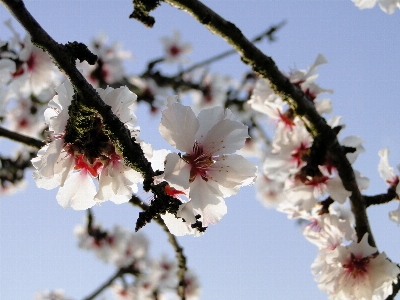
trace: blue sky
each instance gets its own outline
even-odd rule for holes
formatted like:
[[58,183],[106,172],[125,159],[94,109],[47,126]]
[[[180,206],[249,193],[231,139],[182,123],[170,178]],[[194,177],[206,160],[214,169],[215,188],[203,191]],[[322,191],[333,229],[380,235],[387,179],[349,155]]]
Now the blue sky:
[[[286,26],[279,31],[277,43],[260,42],[260,48],[274,59],[280,69],[287,72],[294,66],[303,69],[312,64],[319,52],[324,54],[329,63],[320,67],[318,82],[322,87],[335,90],[330,97],[333,104],[333,114],[342,116],[346,127],[340,136],[357,135],[365,140],[366,153],[359,156],[354,168],[371,179],[370,187],[365,193],[371,195],[385,192],[387,187],[377,172],[378,150],[389,146],[392,167],[400,163],[400,148],[397,138],[400,130],[398,89],[400,76],[399,39],[400,11],[388,16],[377,7],[371,10],[359,11],[350,0],[206,0],[206,4],[235,24],[250,38],[274,24],[287,20]],[[327,299],[326,295],[318,290],[309,268],[317,253],[316,248],[304,239],[299,228],[283,214],[265,208],[255,200],[254,189],[250,187],[241,190],[237,196],[226,199],[228,214],[215,226],[210,227],[204,236],[179,238],[188,258],[188,266],[198,274],[202,289],[203,300],[233,299]],[[95,259],[93,254],[77,249],[72,227],[83,222],[85,213],[61,208],[55,200],[56,191],[38,190],[30,179],[26,190],[12,196],[0,198],[0,299],[32,299],[35,292],[44,289],[64,288],[69,297],[80,299],[89,294],[115,271],[113,267]],[[128,17],[132,10],[131,1],[63,1],[26,1],[26,5],[33,15],[55,40],[62,43],[75,40],[86,43],[99,32],[107,33],[112,41],[121,41],[126,49],[131,51],[135,59],[126,65],[128,73],[140,73],[148,61],[162,55],[161,37],[172,35],[173,29],[179,29],[184,40],[193,44],[193,52],[189,57],[194,63],[230,48],[226,42],[214,35],[187,14],[163,3],[153,14],[156,19],[155,28],[149,29]],[[398,207],[392,203],[381,207],[368,209],[378,247],[396,262],[400,262],[398,247],[400,240],[400,228],[388,219],[388,212]],[[94,209],[97,220],[108,226],[118,223],[133,229],[139,211],[129,206],[106,203]],[[159,117],[148,118],[143,108],[137,114],[142,131],[141,137],[158,149],[166,147],[157,130]],[[173,254],[166,237],[158,226],[150,223],[143,231],[149,236],[152,255],[158,256],[162,253]],[[239,79],[248,68],[236,55],[212,65],[212,71]],[[0,40],[6,39],[12,35],[5,26],[0,26]],[[0,22],[4,21],[12,16],[0,5]],[[14,146],[0,140],[1,151],[11,151]],[[140,192],[144,200],[150,196]]]

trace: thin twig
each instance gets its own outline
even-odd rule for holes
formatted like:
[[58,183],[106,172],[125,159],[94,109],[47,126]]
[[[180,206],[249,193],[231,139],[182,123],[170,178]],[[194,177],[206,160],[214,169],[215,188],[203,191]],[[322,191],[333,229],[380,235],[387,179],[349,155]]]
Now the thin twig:
[[190,14],[201,23],[207,27],[211,32],[220,36],[228,42],[240,55],[243,62],[251,66],[254,72],[261,77],[269,80],[272,89],[287,102],[296,114],[300,117],[311,134],[315,137],[319,136],[326,144],[333,162],[338,171],[340,177],[346,190],[352,193],[350,197],[352,211],[355,217],[357,238],[361,240],[365,233],[369,233],[368,240],[370,245],[376,247],[375,243],[366,212],[364,200],[361,194],[356,181],[354,171],[337,139],[336,134],[316,110],[314,105],[304,94],[299,88],[292,84],[286,76],[279,71],[274,61],[259,50],[254,44],[250,42],[234,24],[227,21],[213,11],[208,7],[199,1],[189,0],[163,0],[166,2]]
[[[185,273],[187,269],[186,264],[186,257],[184,256],[183,249],[179,244],[177,240],[173,234],[171,234],[168,228],[161,217],[159,215],[153,220],[161,226],[168,236],[168,240],[174,249],[178,263],[178,286],[177,288],[178,292],[178,296],[182,299],[180,300],[185,300],[185,290],[186,286],[185,279]],[[137,196],[133,195],[130,201],[130,203],[141,208],[142,210],[147,211],[148,206],[140,200]]]
[[8,138],[14,141],[19,142],[32,147],[36,148],[40,148],[44,146],[45,144],[44,142],[15,132],[6,129],[2,127],[0,127],[0,136]]
[[123,269],[118,269],[116,273],[91,294],[85,298],[83,299],[86,300],[92,300],[97,296],[104,290],[108,287],[118,278],[122,276],[125,272],[125,270]]
[[[182,71],[178,74],[172,77],[177,78],[182,77],[182,75],[190,72],[200,67],[202,67],[210,64],[216,61],[220,60],[229,56],[237,53],[237,51],[235,50],[228,50],[219,54],[197,63],[186,69]],[[279,23],[279,24],[271,26],[269,29],[258,35],[250,41],[253,43],[259,42],[265,37],[272,41],[276,39],[273,37],[273,33],[274,33],[286,24],[286,20]]]
[[367,196],[365,195],[363,196],[365,201],[366,206],[368,207],[372,205],[376,205],[388,203],[393,200],[397,199],[398,201],[399,197],[396,192],[396,187],[391,186],[391,187],[388,188],[387,193],[383,194],[379,194],[374,196]]

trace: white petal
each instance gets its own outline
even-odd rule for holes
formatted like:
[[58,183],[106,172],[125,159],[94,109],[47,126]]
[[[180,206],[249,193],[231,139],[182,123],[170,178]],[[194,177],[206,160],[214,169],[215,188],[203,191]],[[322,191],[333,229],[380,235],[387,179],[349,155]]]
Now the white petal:
[[151,162],[151,163],[153,170],[159,170],[163,171],[165,167],[164,164],[167,154],[171,153],[169,152],[171,151],[164,149],[160,149],[162,150],[155,150],[154,149],[152,158],[148,160]]
[[208,173],[210,179],[217,183],[219,189],[222,193],[224,198],[236,194],[241,186],[248,185],[254,183],[257,171],[257,166],[244,158],[240,155],[234,155],[224,156],[219,158],[217,162],[213,165],[212,169]]
[[194,234],[198,237],[197,230],[196,230],[192,228],[191,227],[189,223],[185,222],[180,218],[176,218],[173,214],[167,213],[165,215],[161,215],[161,216],[168,228],[170,232],[171,233],[177,236],[182,236],[190,234]]
[[341,141],[341,143],[342,145],[355,148],[356,150],[355,152],[351,153],[347,153],[346,156],[351,164],[353,164],[357,158],[359,154],[365,152],[365,148],[361,144],[365,141],[361,138],[356,136],[349,136],[345,138]]
[[181,204],[179,207],[179,212],[178,210],[177,216],[184,219],[185,220],[187,224],[192,224],[196,223],[197,219],[194,217],[200,212],[196,212],[193,208],[193,204],[192,201],[189,201],[189,202]]
[[99,189],[97,193],[93,199],[97,202],[103,202],[109,200],[114,194],[112,188],[112,180],[111,176],[106,175],[107,171],[105,167],[101,173],[99,179]]
[[63,139],[58,139],[54,141],[47,145],[42,148],[46,150],[43,156],[42,156],[40,165],[38,166],[38,170],[43,177],[50,177],[54,176],[54,170],[56,162],[60,159],[60,154],[63,147],[63,143],[64,143]]
[[104,101],[107,104],[111,106],[112,110],[117,117],[124,123],[128,123],[132,126],[135,126],[137,119],[136,115],[134,113],[134,109],[136,105],[137,95],[132,92],[126,87],[122,87],[114,89],[108,86],[105,90],[100,88],[96,89],[100,96]]
[[400,224],[400,204],[399,206],[396,210],[389,212],[389,216],[390,220],[396,222],[399,226]]
[[342,204],[346,201],[347,198],[351,196],[352,193],[344,188],[342,181],[339,177],[333,177],[335,178],[330,178],[326,183],[327,189],[332,199]]
[[161,135],[170,145],[184,152],[190,152],[193,147],[195,139],[195,135],[199,127],[199,122],[196,117],[194,113],[190,107],[184,106],[178,103],[175,103],[162,112],[162,117],[161,122],[159,126],[159,130]]
[[326,99],[319,100],[321,101],[316,101],[315,104],[316,110],[321,114],[330,114],[332,111],[332,104],[330,99],[324,98]]
[[370,181],[369,178],[363,176],[359,171],[355,170],[354,171],[357,184],[361,191],[362,190],[366,190],[369,186]]
[[43,188],[47,190],[49,190],[53,189],[59,185],[60,185],[60,183],[58,179],[58,177],[49,177],[51,178],[42,177],[38,171],[34,171],[33,173],[33,177],[38,188]]
[[69,176],[65,182],[64,186],[60,188],[57,194],[56,198],[58,202],[62,207],[66,208],[70,205],[73,209],[78,210],[84,210],[91,207],[96,204],[94,197],[96,193],[96,189],[92,179],[86,170],[81,170],[83,171],[73,173]]
[[191,200],[194,210],[199,211],[203,219],[203,227],[207,227],[211,224],[216,224],[227,212],[227,208],[223,199],[219,194],[217,190],[201,178],[201,177],[197,177],[191,185],[190,193],[189,196]]
[[389,151],[388,148],[384,148],[379,151],[379,153],[378,153],[381,158],[378,165],[378,171],[382,179],[386,180],[387,181],[393,181],[393,180],[395,177],[394,171],[392,167],[390,167],[388,160]]
[[248,137],[248,127],[238,122],[229,120],[222,120],[212,127],[205,138],[202,144],[205,152],[211,153],[214,155],[229,154],[241,149],[244,145],[245,141]]
[[171,153],[166,156],[166,158],[164,175],[164,179],[169,182],[172,187],[179,189],[185,189],[185,190],[189,188],[190,170],[191,168],[189,164],[188,164],[175,153]]
[[359,243],[354,242],[348,246],[348,250],[349,250],[357,257],[366,257],[372,255],[377,252],[378,249],[369,245],[368,240],[368,233],[365,233],[363,237]]
[[196,135],[195,138],[199,143],[203,144],[203,140],[214,125],[223,120],[224,120],[225,116],[224,109],[219,106],[201,110],[197,117],[198,120],[200,125]]

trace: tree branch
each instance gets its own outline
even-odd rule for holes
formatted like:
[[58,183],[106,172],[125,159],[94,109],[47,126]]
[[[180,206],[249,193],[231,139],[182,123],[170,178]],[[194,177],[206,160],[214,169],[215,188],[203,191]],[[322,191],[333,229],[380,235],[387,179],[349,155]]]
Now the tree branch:
[[211,32],[220,36],[228,42],[240,55],[243,62],[251,66],[256,73],[261,77],[269,80],[272,87],[276,94],[280,95],[303,121],[305,125],[314,138],[318,136],[326,143],[331,157],[345,188],[352,193],[350,198],[352,210],[355,217],[356,229],[358,240],[361,240],[365,233],[369,233],[369,245],[376,247],[367,216],[364,200],[357,185],[353,169],[336,137],[335,132],[330,128],[325,119],[320,116],[313,105],[299,88],[292,84],[286,76],[280,72],[275,63],[272,59],[261,52],[255,45],[250,42],[234,24],[224,19],[199,1],[189,0],[163,0],[166,2],[190,14],[201,23],[207,27]]
[[[171,234],[168,228],[161,217],[162,216],[158,216],[154,218],[155,222],[159,224],[168,235],[168,240],[174,249],[178,263],[178,288],[177,286],[178,296],[183,300],[185,300],[185,290],[186,286],[185,279],[185,273],[187,269],[186,264],[186,257],[184,256],[183,249],[179,244],[177,240],[173,234]],[[130,201],[130,203],[141,208],[141,209],[145,211],[148,209],[148,205],[144,204],[137,196],[133,195]]]
[[3,137],[8,138],[14,141],[19,142],[24,144],[35,148],[39,148],[44,147],[45,143],[39,140],[11,131],[8,130],[2,127],[0,127],[0,136]]

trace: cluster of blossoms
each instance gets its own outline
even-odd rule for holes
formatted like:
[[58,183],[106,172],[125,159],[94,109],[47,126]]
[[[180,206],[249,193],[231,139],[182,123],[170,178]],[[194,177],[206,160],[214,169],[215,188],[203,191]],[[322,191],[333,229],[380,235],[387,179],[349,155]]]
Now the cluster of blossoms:
[[[235,195],[241,187],[256,183],[259,199],[267,206],[273,206],[290,217],[307,221],[303,232],[306,239],[318,247],[318,255],[311,268],[320,289],[328,293],[330,299],[384,299],[392,293],[392,285],[397,283],[400,268],[368,243],[368,233],[361,237],[355,235],[353,215],[346,206],[346,200],[352,195],[345,188],[330,157],[301,120],[279,95],[274,92],[267,80],[257,78],[252,73],[240,85],[229,78],[214,74],[189,72],[178,76],[184,88],[178,91],[182,97],[189,95],[193,109],[178,102],[171,89],[167,87],[168,78],[154,70],[154,65],[161,62],[182,64],[187,61],[185,55],[191,51],[190,45],[181,42],[179,33],[175,32],[173,38],[163,38],[164,57],[152,63],[142,77],[125,75],[123,60],[131,58],[130,53],[122,50],[118,43],[108,47],[104,34],[97,37],[89,48],[99,57],[95,65],[77,62],[77,66],[105,102],[138,140],[135,111],[137,100],[149,102],[152,112],[158,111],[163,104],[155,100],[167,98],[167,108],[163,110],[158,132],[178,153],[161,150],[156,154],[148,144],[140,143],[146,156],[160,175],[154,178],[154,185],[166,180],[165,193],[182,202],[176,214],[168,213],[161,216],[171,232],[176,235],[194,234],[201,235],[204,228],[216,223],[228,212],[224,198]],[[10,129],[30,136],[41,137],[44,130],[42,114],[49,129],[48,142],[31,161],[35,169],[34,178],[38,187],[50,189],[60,186],[56,199],[61,206],[80,210],[87,209],[98,203],[110,200],[118,204],[128,202],[142,180],[142,175],[125,165],[123,157],[104,130],[101,116],[95,111],[80,104],[73,88],[57,71],[48,55],[31,43],[29,35],[22,40],[8,22],[14,35],[10,43],[0,42],[0,117],[6,120]],[[81,248],[94,251],[97,257],[136,277],[132,283],[112,284],[115,299],[155,299],[175,299],[176,295],[170,292],[177,286],[177,265],[165,257],[155,261],[148,257],[148,241],[143,235],[134,234],[118,225],[108,232],[98,225],[90,227],[78,226],[75,230]],[[314,63],[306,70],[292,70],[287,76],[291,83],[300,88],[319,114],[330,114],[333,108],[329,99],[319,99],[320,94],[333,92],[316,84],[318,66],[328,61],[319,54]],[[252,131],[265,116],[276,123],[276,132],[269,147],[262,155],[263,162],[262,171],[256,180],[257,167],[236,152],[259,153],[262,130]],[[388,163],[388,149],[379,151],[381,159],[378,168],[380,175],[388,183],[394,199],[399,199],[400,186],[398,177]],[[364,152],[361,138],[353,136],[340,140],[352,165],[360,153]],[[186,272],[186,299],[197,299],[199,295],[198,283],[193,273]],[[36,295],[37,300],[67,300],[61,291],[46,292]],[[399,0],[378,1],[381,9],[390,14],[400,5]],[[352,0],[359,8],[369,8],[375,6],[376,0]],[[360,190],[366,190],[369,180],[356,171],[356,179]],[[341,117],[331,117],[328,124],[339,132]],[[400,207],[390,213],[390,219],[400,224]],[[240,101],[240,96],[247,95],[251,95],[250,101]],[[107,85],[128,85],[115,90]]]
[[[331,299],[384,299],[392,293],[392,284],[396,283],[400,270],[398,266],[387,259],[386,255],[368,244],[368,233],[359,241],[355,233],[353,216],[344,203],[352,194],[345,189],[336,169],[329,156],[320,158],[317,166],[312,165],[313,151],[318,145],[303,123],[274,91],[265,80],[260,79],[257,83],[249,103],[252,108],[266,115],[277,123],[276,133],[269,151],[265,155],[262,174],[257,178],[258,198],[268,206],[275,206],[278,210],[287,214],[289,218],[304,219],[308,224],[304,230],[305,237],[317,246],[319,251],[312,268],[320,289],[328,293]],[[290,81],[301,89],[320,114],[330,113],[332,109],[330,99],[317,100],[319,94],[332,91],[320,88],[315,82],[317,67],[327,61],[323,56],[319,55],[314,63],[306,70],[294,70],[287,75]],[[354,163],[358,155],[363,152],[362,139],[355,137],[347,137],[340,142],[348,150],[347,157],[350,163]],[[387,165],[387,152],[381,152],[380,174],[391,184],[397,184],[398,179]],[[367,189],[369,180],[356,171],[356,179],[360,189]],[[328,123],[333,128],[340,126],[340,117],[332,117]],[[392,212],[393,219],[397,218],[397,213]]]
[[[32,44],[31,39],[28,33],[23,39],[14,29],[10,20],[5,23],[13,35],[8,41],[0,41],[0,118],[1,126],[15,132],[31,137],[42,139],[45,128],[43,113],[47,102],[55,95],[54,88],[59,84],[62,79],[62,75],[54,65],[50,57],[43,51]],[[29,147],[25,146],[13,150],[13,154],[9,157],[4,157],[5,153],[2,153],[0,159],[0,165],[2,169],[0,172],[0,194],[10,194],[26,186],[23,174],[26,168],[31,166],[30,161],[35,150]]]
[[[248,128],[239,121],[229,109],[224,109],[214,105],[222,103],[227,90],[220,89],[225,81],[211,80],[220,76],[206,77],[202,78],[200,88],[206,100],[198,101],[198,108],[204,107],[200,102],[213,107],[202,111],[196,116],[191,108],[174,102],[175,97],[170,97],[160,125],[160,133],[170,144],[186,154],[169,153],[166,158],[164,174],[156,179],[168,181],[167,194],[177,198],[181,195],[187,195],[188,201],[183,201],[176,216],[167,213],[165,220],[171,231],[176,234],[201,234],[193,224],[201,224],[201,228],[217,223],[227,211],[224,198],[236,194],[241,186],[248,185],[255,181],[257,167],[234,152],[242,148],[249,137]],[[32,161],[35,168],[34,177],[38,187],[50,189],[60,186],[56,198],[61,206],[76,209],[87,209],[98,203],[110,200],[119,204],[130,200],[132,193],[137,192],[137,184],[143,180],[141,175],[124,164],[124,160],[103,129],[102,118],[94,111],[87,108],[80,104],[71,85],[66,81],[55,89],[56,93],[44,113],[50,134],[48,138],[50,142],[41,149]],[[121,60],[129,56],[116,46],[110,47],[106,45],[104,36],[95,39],[91,48],[99,57],[96,65],[92,67],[84,62],[79,65],[84,75],[95,85],[112,84],[125,78]],[[136,105],[137,96],[126,87],[115,89],[108,87],[96,90],[105,103],[111,106],[113,112],[130,130],[133,136],[137,139],[136,117],[133,111]],[[190,47],[181,43],[176,33],[173,39],[164,38],[166,53],[165,61],[169,61],[168,54],[173,55],[176,60],[187,52]],[[152,148],[141,143],[148,158],[153,156]],[[130,82],[140,82],[131,78]],[[164,166],[156,167],[162,171]]]
[[9,42],[0,42],[1,47],[0,50],[0,117],[4,119],[4,124],[11,130],[33,137],[39,137],[44,128],[43,119],[43,113],[45,105],[54,95],[54,88],[59,85],[62,78],[60,73],[53,63],[48,54],[32,44],[31,39],[28,33],[22,40],[12,26],[11,21],[7,21],[6,24],[13,34]]
[[[128,284],[126,279],[124,284],[114,283],[111,287],[115,298],[119,300],[137,299],[152,300],[156,294],[161,299],[175,299],[176,295],[172,292],[178,284],[177,272],[178,268],[176,262],[164,255],[159,259],[153,259],[149,257],[148,252],[149,242],[145,236],[139,233],[134,234],[127,229],[116,225],[112,230],[103,230],[100,225],[93,225],[90,227],[78,225],[75,229],[75,234],[78,239],[78,244],[80,248],[94,252],[98,258],[107,263],[111,262],[118,268],[124,271],[125,276],[129,274],[135,278],[133,282]],[[186,285],[185,292],[186,299],[194,300],[199,298],[200,292],[199,286],[196,275],[190,271],[185,274],[184,280]]]
[[[322,163],[315,167],[312,175],[307,167],[313,145],[313,138],[299,117],[295,116],[292,109],[286,105],[282,98],[273,92],[266,80],[259,79],[257,83],[251,98],[248,102],[253,109],[260,112],[276,122],[276,132],[269,150],[265,155],[263,166],[263,174],[257,179],[261,182],[257,185],[263,187],[263,192],[258,194],[259,198],[271,205],[275,202],[279,210],[287,212],[293,216],[301,212],[310,210],[324,196],[329,194],[332,199],[342,204],[351,193],[346,191],[329,157],[321,158]],[[313,104],[320,114],[330,113],[332,109],[330,99],[317,100],[319,93],[332,91],[320,88],[315,82],[317,66],[327,62],[323,56],[319,55],[313,65],[307,70],[294,70],[288,76],[291,82],[299,87]],[[348,154],[348,159],[354,162],[358,154],[364,151],[361,138],[350,137],[343,140],[342,144],[353,148],[352,153]],[[329,123],[333,127],[339,126],[340,117],[333,117]],[[281,192],[277,193],[276,188],[281,186]]]
[[[66,82],[56,89],[57,95],[49,102],[49,106],[44,113],[51,134],[50,138],[51,142],[39,150],[37,157],[32,160],[33,166],[35,167],[34,178],[38,187],[50,189],[60,186],[57,196],[57,200],[61,206],[66,207],[70,206],[75,209],[86,209],[91,207],[95,204],[110,200],[116,203],[128,202],[133,192],[137,192],[137,185],[142,179],[140,174],[124,164],[123,158],[103,130],[101,117],[95,112],[86,111],[86,128],[81,128],[81,133],[74,137],[67,135],[66,128],[70,121],[69,113],[73,110],[71,108],[74,91],[70,83]],[[135,134],[134,128],[136,117],[133,111],[136,104],[136,95],[125,88],[114,89],[109,87],[105,90],[98,88],[97,91],[106,104],[110,105],[115,115]],[[76,119],[79,113],[84,113],[81,107],[74,112]],[[93,180],[93,179],[98,179],[98,191]],[[74,100],[74,106],[78,102]]]

